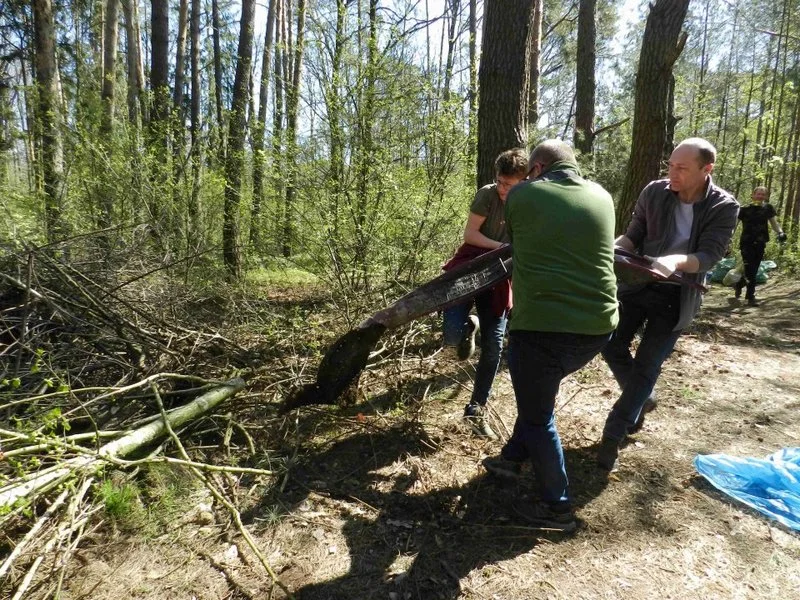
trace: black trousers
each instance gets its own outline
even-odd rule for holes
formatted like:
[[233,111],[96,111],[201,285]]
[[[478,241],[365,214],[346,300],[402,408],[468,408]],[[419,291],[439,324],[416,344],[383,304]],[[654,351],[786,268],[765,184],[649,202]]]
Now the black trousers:
[[741,254],[744,264],[744,275],[736,285],[736,290],[739,291],[747,285],[746,298],[751,299],[755,298],[756,278],[760,264],[763,258],[766,244],[762,242],[753,242],[740,245]]

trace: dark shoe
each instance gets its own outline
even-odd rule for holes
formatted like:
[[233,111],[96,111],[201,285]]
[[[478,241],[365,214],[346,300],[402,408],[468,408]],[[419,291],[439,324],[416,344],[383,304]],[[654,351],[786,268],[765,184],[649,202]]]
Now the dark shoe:
[[759,304],[757,300],[753,297],[749,298],[747,298],[747,304],[750,306],[758,306]]
[[522,468],[522,461],[517,461],[507,460],[500,455],[495,457],[487,457],[481,462],[487,471],[493,475],[501,478],[514,480],[519,478]]
[[736,287],[734,296],[736,299],[740,299],[742,291],[742,288]]
[[635,434],[643,428],[644,423],[646,414],[653,411],[657,406],[654,393],[650,395],[647,399],[644,404],[636,423],[633,427],[628,430],[628,434]]
[[464,334],[457,347],[457,355],[460,360],[467,360],[473,356],[476,347],[475,342],[475,338],[479,328],[479,321],[477,316],[469,314]]
[[515,512],[531,524],[538,528],[564,532],[572,532],[576,530],[578,526],[577,520],[571,509],[560,511],[556,510],[549,504],[542,502],[530,503],[519,504],[514,507]]
[[596,461],[599,467],[610,472],[614,467],[618,456],[619,448],[619,441],[610,438],[604,437],[601,441],[597,454]]
[[494,440],[498,438],[497,434],[490,427],[487,420],[485,407],[475,404],[468,404],[465,409],[463,418],[465,422],[475,434],[481,437]]

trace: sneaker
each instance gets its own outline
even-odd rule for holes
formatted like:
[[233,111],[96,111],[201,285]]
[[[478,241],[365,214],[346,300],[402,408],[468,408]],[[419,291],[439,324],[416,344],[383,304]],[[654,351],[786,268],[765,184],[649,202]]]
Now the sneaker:
[[457,355],[460,360],[467,360],[473,356],[476,348],[475,339],[476,335],[479,330],[479,321],[477,315],[469,315],[465,329],[464,334],[457,347]]
[[759,304],[755,297],[750,297],[752,298],[748,298],[747,301],[748,306],[758,306]]
[[609,472],[613,470],[618,456],[619,448],[619,441],[610,438],[603,437],[599,446],[596,458],[597,465],[601,468]]
[[556,510],[550,505],[544,502],[533,503],[528,502],[519,504],[514,507],[515,512],[531,524],[538,528],[542,529],[566,532],[572,532],[577,529],[578,523],[574,513],[571,509],[563,510]]
[[657,405],[654,394],[651,394],[646,400],[635,425],[627,431],[630,434],[635,434],[643,428],[646,414],[655,410]]
[[497,434],[490,428],[486,415],[486,411],[484,407],[477,404],[468,404],[465,409],[463,420],[475,434],[481,437],[493,440],[498,438]]
[[497,456],[485,458],[482,463],[486,470],[493,475],[501,478],[515,480],[519,478],[522,468],[522,461],[514,461],[503,458],[501,454]]

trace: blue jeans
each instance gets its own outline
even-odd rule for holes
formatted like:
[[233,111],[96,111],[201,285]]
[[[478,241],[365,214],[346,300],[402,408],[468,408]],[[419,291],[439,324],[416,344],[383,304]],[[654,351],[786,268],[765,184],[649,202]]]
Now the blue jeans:
[[[673,330],[678,321],[680,310],[680,286],[665,284],[651,284],[640,290],[620,297],[618,327],[602,354],[623,391],[606,419],[603,436],[621,442],[626,436],[629,429],[634,427],[646,400],[652,393],[663,363],[672,351],[681,332]],[[635,356],[631,356],[630,347],[634,337],[644,323],[644,329]]]
[[471,403],[484,406],[488,399],[500,360],[504,335],[507,321],[507,317],[505,313],[499,316],[495,314],[492,304],[492,294],[490,290],[467,302],[443,310],[443,345],[456,346],[462,338],[466,329],[468,316],[474,303],[480,324],[480,347],[481,351],[476,370]]
[[504,459],[520,462],[527,459],[531,460],[542,500],[552,505],[569,506],[568,483],[562,446],[555,424],[554,413],[555,401],[562,379],[585,365],[600,352],[609,339],[610,335],[589,335],[551,332],[513,331],[509,335],[508,361],[516,400],[518,414],[512,436],[501,452]]

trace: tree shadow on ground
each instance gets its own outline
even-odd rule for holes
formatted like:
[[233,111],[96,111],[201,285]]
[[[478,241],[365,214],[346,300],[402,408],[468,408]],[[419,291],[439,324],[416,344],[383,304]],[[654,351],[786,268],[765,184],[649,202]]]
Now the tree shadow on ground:
[[[527,472],[515,483],[502,482],[482,472],[463,483],[440,487],[431,484],[426,459],[436,448],[436,444],[418,424],[406,422],[378,431],[358,433],[331,446],[320,454],[306,456],[292,472],[289,485],[279,497],[288,510],[294,510],[311,496],[322,496],[367,506],[374,512],[365,516],[340,513],[346,521],[341,531],[347,540],[350,564],[347,574],[326,581],[307,584],[301,579],[294,582],[282,575],[282,580],[293,588],[296,599],[318,600],[386,597],[391,592],[397,592],[398,598],[453,599],[461,596],[463,579],[475,569],[529,552],[544,540],[557,541],[565,538],[564,534],[527,527],[514,510],[515,503],[533,501],[535,497],[533,477]],[[607,477],[594,466],[594,447],[565,449],[576,507],[580,507],[598,495],[607,484]],[[383,469],[392,464],[398,468]]]

